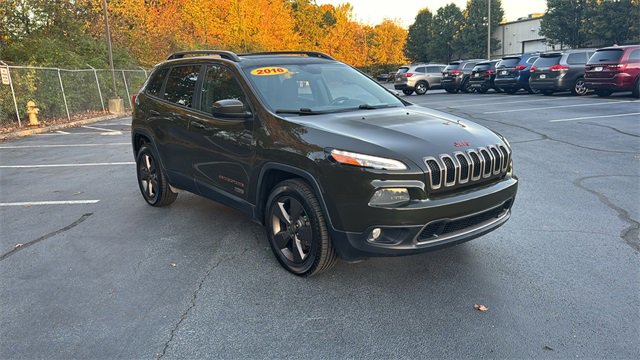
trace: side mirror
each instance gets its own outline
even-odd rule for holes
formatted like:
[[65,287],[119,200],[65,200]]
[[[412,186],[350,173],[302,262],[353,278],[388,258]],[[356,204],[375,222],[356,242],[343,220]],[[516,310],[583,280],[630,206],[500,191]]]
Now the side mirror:
[[212,108],[212,115],[216,117],[238,119],[244,119],[248,118],[252,116],[251,112],[245,110],[245,106],[240,100],[234,99],[225,99],[214,102]]

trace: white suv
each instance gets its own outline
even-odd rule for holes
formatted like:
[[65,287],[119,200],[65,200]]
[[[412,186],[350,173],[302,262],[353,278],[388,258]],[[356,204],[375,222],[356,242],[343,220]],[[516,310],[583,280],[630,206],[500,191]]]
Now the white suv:
[[415,65],[404,66],[400,68],[396,74],[394,85],[395,90],[401,90],[406,96],[411,95],[414,91],[418,95],[424,95],[430,89],[440,89],[441,87],[442,72],[447,65],[442,64],[413,64]]

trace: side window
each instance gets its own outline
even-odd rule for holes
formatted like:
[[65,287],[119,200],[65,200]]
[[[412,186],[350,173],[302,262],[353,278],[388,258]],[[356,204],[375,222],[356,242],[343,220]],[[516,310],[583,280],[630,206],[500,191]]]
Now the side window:
[[475,63],[468,63],[464,65],[463,70],[469,70],[474,68],[475,67]]
[[221,66],[212,65],[207,67],[206,74],[203,83],[201,99],[201,110],[210,114],[212,112],[213,104],[219,100],[236,99],[241,101],[246,105],[246,98],[239,84],[230,70]]
[[537,56],[532,56],[534,57],[530,57],[526,62],[529,64],[533,64],[538,58]]
[[193,107],[193,98],[200,68],[200,66],[193,65],[189,66],[179,66],[173,67],[169,73],[166,86],[165,85],[164,99],[186,107]]
[[632,62],[640,62],[640,49],[636,49],[638,50],[633,50],[629,56],[629,61]]
[[151,95],[160,97],[161,96],[160,92],[165,79],[169,69],[165,68],[154,72],[146,88],[146,93]]
[[438,73],[442,72],[442,68],[437,66],[431,66],[427,67],[427,72],[430,73]]
[[575,53],[570,53],[567,59],[567,63],[571,65],[580,64],[586,64],[587,59],[586,57],[586,53],[582,52],[579,52]]
[[421,73],[425,73],[426,71],[425,72],[425,67],[417,67],[415,71]]

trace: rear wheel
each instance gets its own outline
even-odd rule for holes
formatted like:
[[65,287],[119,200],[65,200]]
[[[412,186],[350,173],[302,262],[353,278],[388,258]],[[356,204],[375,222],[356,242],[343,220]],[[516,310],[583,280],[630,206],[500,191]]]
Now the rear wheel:
[[530,88],[528,88],[526,89],[529,94],[539,94],[540,92],[539,90]]
[[462,84],[461,89],[462,92],[465,93],[469,93],[473,90],[470,87],[469,79],[465,79]]
[[487,92],[488,90],[488,88],[487,87],[483,85],[482,87],[476,89],[477,92],[483,94]]
[[269,241],[273,252],[277,259],[283,267],[292,273],[299,276],[311,276],[329,269],[335,265],[337,258],[329,236],[325,219],[320,204],[309,185],[301,180],[295,179],[281,182],[274,188],[267,201],[267,210],[265,222],[267,227]]
[[422,95],[426,94],[429,88],[429,86],[427,82],[421,81],[416,84],[415,91],[417,95]]
[[456,89],[449,88],[445,88],[445,90],[447,93],[454,94],[458,92]]
[[169,205],[175,201],[178,194],[173,192],[170,187],[165,173],[158,160],[158,157],[151,146],[146,144],[141,146],[136,157],[137,175],[140,190],[146,202],[150,205],[157,207]]
[[611,95],[612,93],[612,91],[608,90],[596,90],[596,95],[600,97],[607,97]]
[[408,96],[412,94],[413,92],[413,90],[405,89],[404,89],[401,91],[405,94],[404,95]]
[[552,95],[555,92],[552,90],[542,90],[540,91],[543,95],[548,96]]
[[578,78],[575,82],[573,87],[571,91],[573,95],[578,96],[583,96],[587,94],[588,92],[588,88],[587,88],[583,78]]

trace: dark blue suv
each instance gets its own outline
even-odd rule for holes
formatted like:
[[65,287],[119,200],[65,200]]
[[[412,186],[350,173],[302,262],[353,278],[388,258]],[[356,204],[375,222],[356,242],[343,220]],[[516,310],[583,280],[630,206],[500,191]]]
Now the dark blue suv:
[[509,94],[513,94],[523,88],[532,94],[536,92],[529,87],[530,69],[535,60],[539,57],[539,53],[522,53],[524,54],[503,57],[501,61],[496,68],[495,86]]

